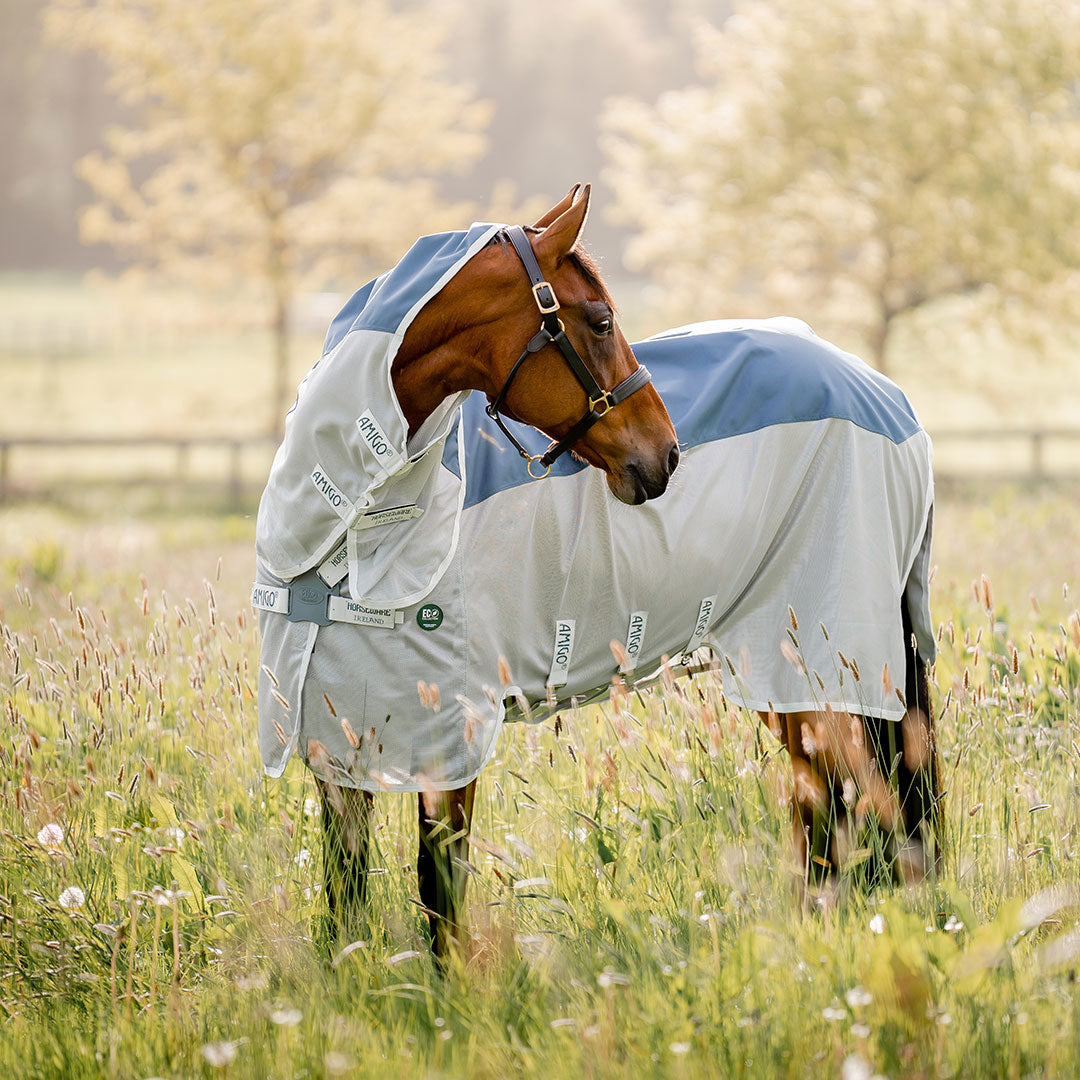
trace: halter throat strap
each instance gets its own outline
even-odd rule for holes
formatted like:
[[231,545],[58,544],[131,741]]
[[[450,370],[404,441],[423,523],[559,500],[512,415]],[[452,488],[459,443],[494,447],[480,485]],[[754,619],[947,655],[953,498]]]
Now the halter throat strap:
[[[529,278],[533,296],[541,316],[541,326],[512,367],[497,395],[486,407],[486,411],[528,464],[529,475],[535,478],[546,475],[554,461],[573,446],[582,436],[612,408],[649,382],[652,377],[645,367],[640,365],[629,376],[610,391],[602,389],[566,334],[557,314],[560,305],[553,288],[544,277],[524,229],[517,225],[505,228],[502,234],[511,242]],[[543,455],[531,455],[505,425],[501,415],[501,409],[513,380],[524,361],[550,344],[556,345],[588,396],[588,410],[570,429],[563,438],[553,443]],[[532,467],[537,460],[545,472],[534,475]]]

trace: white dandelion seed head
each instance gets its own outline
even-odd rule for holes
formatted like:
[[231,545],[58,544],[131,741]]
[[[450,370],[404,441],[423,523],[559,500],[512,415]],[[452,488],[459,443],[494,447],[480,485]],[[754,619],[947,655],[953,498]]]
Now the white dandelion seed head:
[[57,848],[63,843],[64,837],[64,830],[58,823],[48,823],[41,828],[37,834],[38,843],[45,848]]
[[225,1068],[235,1060],[238,1045],[234,1042],[222,1041],[203,1045],[201,1049],[203,1058],[212,1068]]
[[273,1010],[270,1014],[269,1019],[276,1025],[286,1027],[290,1027],[298,1025],[302,1020],[302,1015],[301,1011],[295,1008],[284,1007]]
[[882,915],[876,914],[870,919],[869,926],[870,930],[875,934],[880,935],[884,933],[885,927],[885,921]]
[[60,893],[58,900],[60,906],[66,910],[75,910],[81,907],[85,904],[85,894],[81,888],[77,886],[69,886]]
[[869,1005],[872,1001],[872,994],[860,985],[856,985],[847,991],[845,995],[845,999],[850,1007],[855,1008]]

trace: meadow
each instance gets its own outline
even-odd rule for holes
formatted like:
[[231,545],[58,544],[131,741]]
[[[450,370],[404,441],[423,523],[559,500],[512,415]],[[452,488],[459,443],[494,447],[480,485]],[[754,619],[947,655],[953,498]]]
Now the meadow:
[[947,822],[946,871],[935,883],[865,892],[846,886],[836,908],[806,916],[794,901],[786,757],[766,729],[728,703],[717,675],[562,715],[560,728],[508,728],[479,788],[469,886],[467,963],[445,979],[434,969],[415,892],[415,801],[387,795],[378,799],[369,923],[354,942],[328,942],[320,893],[319,811],[313,786],[294,761],[282,782],[262,778],[254,735],[257,638],[246,595],[251,565],[251,518],[183,515],[109,519],[23,503],[0,516],[1,682],[5,698],[0,739],[0,1075],[13,1077],[634,1076],[1037,1077],[1080,1074],[1080,925],[1078,766],[1080,762],[1080,509],[1073,490],[944,490],[939,497],[934,612],[941,625],[936,681]]
[[[125,487],[122,468],[147,468],[102,454],[13,459],[12,483],[45,477],[49,500],[27,496],[0,509],[0,1077],[46,1077],[623,1076],[870,1077],[1066,1077],[1080,1075],[1080,1015],[1074,977],[1080,965],[1080,615],[1080,490],[941,483],[932,598],[941,651],[934,675],[947,824],[944,874],[922,887],[855,888],[865,848],[853,851],[837,906],[805,915],[794,898],[787,755],[756,719],[732,707],[716,674],[561,715],[559,725],[508,727],[479,786],[469,884],[467,961],[445,979],[434,968],[415,895],[415,800],[385,795],[377,801],[368,923],[353,941],[329,941],[320,889],[320,812],[313,785],[294,761],[282,782],[263,779],[255,739],[256,628],[247,601],[253,565],[251,503],[221,512],[219,462],[189,462],[205,491]],[[0,287],[0,396],[13,403],[4,428],[10,434],[141,432],[260,432],[269,406],[265,340],[241,327],[142,303],[136,325],[123,301],[63,284]],[[1071,422],[1080,405],[1059,372],[1017,367],[983,394],[977,347],[951,373],[966,386],[938,396],[941,356],[930,348],[902,379],[930,426],[980,403],[987,418],[1035,409],[1034,383],[1057,381],[1054,423]],[[313,330],[297,341],[297,378],[319,349]],[[249,462],[249,481],[265,473],[266,461]]]

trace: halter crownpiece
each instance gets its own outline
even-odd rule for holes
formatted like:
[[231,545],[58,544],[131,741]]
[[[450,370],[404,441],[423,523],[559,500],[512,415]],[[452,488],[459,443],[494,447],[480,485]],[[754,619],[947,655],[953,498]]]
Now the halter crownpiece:
[[[506,227],[501,234],[511,242],[529,277],[532,293],[541,316],[541,326],[512,367],[496,397],[486,407],[486,411],[525,460],[530,477],[540,479],[548,475],[555,460],[568,450],[597,422],[615,406],[652,380],[649,371],[641,364],[624,380],[611,390],[603,390],[566,335],[562,322],[557,316],[560,305],[552,286],[544,277],[524,229],[517,225]],[[570,429],[562,439],[553,442],[542,455],[531,455],[504,423],[500,411],[515,375],[528,357],[540,351],[550,344],[556,345],[586,393],[588,400],[588,410]],[[534,461],[545,470],[537,475],[532,472]]]

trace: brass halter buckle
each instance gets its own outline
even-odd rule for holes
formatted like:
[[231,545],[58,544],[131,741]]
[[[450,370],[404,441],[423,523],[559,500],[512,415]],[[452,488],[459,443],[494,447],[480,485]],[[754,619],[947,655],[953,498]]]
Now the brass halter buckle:
[[599,417],[605,416],[615,404],[612,398],[610,391],[605,391],[602,395],[589,399],[589,409]]
[[533,462],[542,462],[543,455],[526,455],[527,465],[527,471],[529,476],[534,479],[544,479],[550,474],[551,468],[551,464],[543,465],[544,471],[536,475],[533,471]]
[[[541,280],[532,285],[532,291],[539,310],[542,315],[551,314],[559,310],[561,306],[551,285],[545,280]],[[541,290],[546,290],[549,300],[545,301],[541,296]]]

